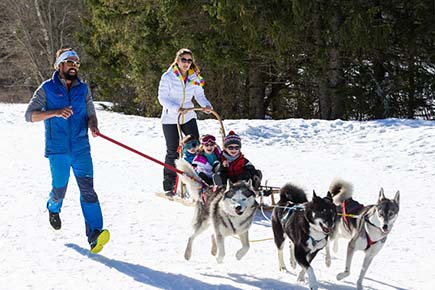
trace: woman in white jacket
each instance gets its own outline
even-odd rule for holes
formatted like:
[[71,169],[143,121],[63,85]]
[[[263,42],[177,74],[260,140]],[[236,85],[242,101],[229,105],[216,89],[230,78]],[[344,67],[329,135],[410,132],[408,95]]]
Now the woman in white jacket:
[[[179,138],[177,126],[178,117],[179,113],[183,113],[187,109],[195,107],[192,101],[193,97],[200,106],[212,110],[211,104],[205,96],[203,88],[204,82],[199,73],[198,67],[195,63],[192,52],[188,48],[183,48],[177,52],[174,62],[162,76],[160,81],[158,93],[158,99],[163,108],[161,118],[162,125],[165,138],[167,151],[166,152],[165,163],[170,165],[175,166],[175,161],[178,157],[177,149],[179,144]],[[199,140],[199,134],[196,119],[197,117],[195,111],[189,111],[184,114],[180,123],[181,129],[185,135],[191,135],[193,140]],[[168,196],[173,195],[176,177],[176,173],[164,167],[163,189]]]

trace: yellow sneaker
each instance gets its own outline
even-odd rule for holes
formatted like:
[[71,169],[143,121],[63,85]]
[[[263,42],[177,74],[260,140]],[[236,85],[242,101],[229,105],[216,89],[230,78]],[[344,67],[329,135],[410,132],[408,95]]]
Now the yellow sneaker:
[[91,246],[90,252],[95,254],[100,252],[103,249],[104,245],[108,243],[110,239],[110,233],[107,229],[103,229],[99,234],[94,240],[95,241],[90,242],[90,246]]

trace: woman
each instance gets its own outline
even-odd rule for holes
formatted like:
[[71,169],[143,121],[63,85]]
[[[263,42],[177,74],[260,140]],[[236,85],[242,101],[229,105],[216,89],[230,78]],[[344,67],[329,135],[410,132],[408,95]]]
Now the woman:
[[[170,165],[175,166],[175,161],[178,157],[177,148],[179,144],[179,136],[177,126],[178,117],[179,113],[185,113],[180,121],[181,129],[185,135],[191,135],[193,139],[199,140],[199,134],[196,119],[197,117],[195,111],[187,111],[187,109],[195,107],[192,101],[193,97],[200,106],[205,108],[208,113],[212,108],[211,104],[205,96],[203,88],[204,83],[203,79],[199,74],[199,69],[194,60],[192,52],[188,48],[184,48],[177,51],[174,61],[168,69],[162,76],[160,81],[158,93],[158,99],[163,108],[162,111],[161,120],[166,143],[166,152],[165,163]],[[168,197],[173,195],[176,177],[176,173],[164,167],[163,189]]]

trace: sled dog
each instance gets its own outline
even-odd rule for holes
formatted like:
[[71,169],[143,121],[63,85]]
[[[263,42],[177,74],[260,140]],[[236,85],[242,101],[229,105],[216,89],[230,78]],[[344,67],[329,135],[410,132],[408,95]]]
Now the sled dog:
[[[337,251],[337,239],[341,238],[345,238],[350,240],[348,244],[347,251],[345,270],[337,275],[337,280],[341,280],[346,277],[349,276],[353,255],[356,250],[364,250],[365,256],[357,283],[357,289],[363,289],[362,282],[365,276],[366,272],[372,261],[382,248],[386,241],[387,237],[393,226],[399,212],[399,205],[400,191],[396,193],[394,199],[389,199],[385,197],[383,188],[380,189],[377,203],[373,205],[364,206],[353,200],[352,197],[353,193],[352,186],[349,182],[339,179],[335,179],[330,186],[330,190],[339,215],[336,222],[336,226],[331,236],[330,242],[334,239],[334,250]],[[328,244],[326,250],[326,263],[328,267],[332,261]]]
[[305,271],[308,275],[309,289],[318,289],[318,283],[313,269],[310,264],[316,255],[318,251],[325,247],[329,235],[332,231],[335,223],[336,213],[336,208],[333,203],[330,194],[323,198],[319,197],[313,192],[312,200],[308,202],[305,192],[296,186],[289,183],[280,189],[280,199],[272,213],[272,227],[274,235],[274,239],[278,252],[279,269],[282,271],[286,269],[283,257],[283,248],[286,237],[290,237],[290,262],[292,267],[296,268],[296,261],[302,268],[298,277],[298,281],[305,281]]
[[246,254],[250,246],[248,232],[253,220],[258,204],[256,200],[256,195],[251,182],[240,181],[233,184],[229,180],[225,186],[202,188],[202,185],[188,177],[196,175],[191,165],[184,160],[177,160],[176,163],[177,168],[185,172],[187,176],[179,175],[185,184],[189,193],[195,204],[195,210],[192,224],[193,232],[188,240],[184,256],[186,260],[190,260],[192,253],[192,245],[195,238],[205,230],[206,230],[211,222],[215,231],[212,237],[212,247],[211,252],[216,258],[218,263],[222,263],[225,254],[224,239],[230,235],[238,235],[242,244],[242,248],[237,251],[236,257],[239,261]]

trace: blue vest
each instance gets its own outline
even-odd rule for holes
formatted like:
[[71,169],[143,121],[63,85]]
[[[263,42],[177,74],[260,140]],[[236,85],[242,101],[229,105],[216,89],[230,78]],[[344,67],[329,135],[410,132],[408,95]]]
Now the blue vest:
[[47,111],[72,106],[73,114],[66,120],[61,117],[54,117],[45,120],[45,156],[53,154],[73,154],[91,150],[88,137],[88,118],[86,104],[86,98],[88,91],[88,85],[78,80],[73,82],[73,86],[68,91],[61,81],[57,70],[53,75],[52,79],[45,81],[42,85],[46,95],[46,103],[45,110]]

